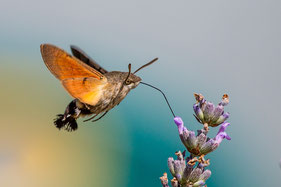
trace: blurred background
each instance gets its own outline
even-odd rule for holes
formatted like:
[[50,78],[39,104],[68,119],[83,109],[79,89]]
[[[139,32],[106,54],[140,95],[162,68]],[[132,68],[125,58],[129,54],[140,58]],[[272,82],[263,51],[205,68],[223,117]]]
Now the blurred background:
[[[159,178],[164,172],[168,172],[167,158],[173,156],[175,151],[184,149],[181,143],[171,114],[161,94],[153,89],[141,85],[130,93],[123,102],[97,123],[79,121],[79,130],[71,133],[57,130],[52,123],[55,115],[64,112],[66,106],[72,99],[48,70],[42,60],[39,47],[43,43],[52,43],[70,52],[69,45],[74,44],[80,47],[105,68],[109,70],[127,71],[127,66],[130,62],[134,70],[155,57],[160,57],[158,62],[137,73],[144,81],[160,88],[166,93],[176,114],[184,119],[186,126],[193,130],[201,128],[192,115],[192,106],[195,101],[193,96],[194,92],[202,93],[208,100],[218,103],[225,92],[230,95],[230,103],[225,110],[231,113],[229,121],[232,125],[226,130],[233,140],[222,142],[220,148],[207,156],[212,160],[209,168],[213,174],[207,182],[209,187],[226,186],[230,187],[245,186],[281,186],[281,170],[279,166],[281,155],[281,125],[278,119],[281,111],[280,65],[281,55],[281,2],[277,0],[195,1],[188,0],[168,1],[135,1],[129,0],[109,1],[98,1],[88,0],[74,1],[2,0],[0,8],[0,95],[1,99],[0,118],[0,187],[41,187],[58,186],[62,187],[91,186],[161,186]],[[212,128],[210,135],[214,136],[219,128]]]

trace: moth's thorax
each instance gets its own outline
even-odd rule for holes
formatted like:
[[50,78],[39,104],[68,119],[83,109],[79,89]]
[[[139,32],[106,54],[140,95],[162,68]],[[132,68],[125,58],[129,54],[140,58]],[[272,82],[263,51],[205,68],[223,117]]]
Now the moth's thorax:
[[[126,79],[128,75],[128,72],[121,72],[117,71],[113,71],[111,72],[105,74],[105,75],[107,78],[108,83],[113,83],[111,84],[120,83],[124,83],[124,82]],[[130,74],[129,78],[127,79],[132,83],[130,84],[126,84],[124,85],[129,87],[128,88],[132,89],[136,87],[137,87],[141,80],[141,78],[133,74]]]
[[[120,97],[121,100],[120,101],[127,95],[130,90],[136,88],[140,82],[141,80],[141,78],[131,73],[128,79],[130,83],[131,84],[125,84],[126,79],[128,76],[128,72],[122,72],[114,71],[106,74],[104,75],[107,77],[108,83],[115,87],[115,91],[120,92],[118,95],[115,96]],[[116,98],[117,100],[119,99],[117,98]],[[123,90],[120,90],[121,89]]]
[[124,84],[125,81],[128,75],[128,72],[122,72],[114,71],[104,74],[107,79],[107,81],[106,85],[104,85],[102,89],[102,93],[103,93],[99,101],[96,105],[91,107],[91,111],[94,113],[98,113],[103,112],[109,110],[120,103],[126,96],[129,92],[130,90],[135,88],[136,87],[137,87],[141,80],[138,76],[131,74],[129,78],[127,79],[132,82],[129,84]]
[[[105,74],[106,77],[112,81],[120,81],[122,79],[124,81],[128,75],[128,72],[112,71],[113,72],[109,72]],[[130,74],[130,78],[136,82],[139,81],[141,81],[141,78],[133,74]]]

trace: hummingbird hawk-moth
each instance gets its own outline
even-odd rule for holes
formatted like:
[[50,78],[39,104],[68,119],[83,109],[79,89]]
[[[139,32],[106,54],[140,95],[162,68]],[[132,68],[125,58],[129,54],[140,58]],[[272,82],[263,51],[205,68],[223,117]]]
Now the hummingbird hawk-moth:
[[[48,69],[56,78],[60,80],[63,86],[74,99],[68,105],[65,110],[64,114],[59,114],[54,121],[55,126],[59,129],[64,129],[68,131],[75,131],[78,127],[76,120],[80,117],[93,115],[92,117],[83,121],[86,121],[94,119],[93,122],[99,120],[110,110],[117,105],[124,99],[131,89],[136,88],[141,82],[141,78],[135,75],[139,70],[155,62],[158,58],[156,58],[139,68],[133,73],[131,73],[131,64],[128,65],[129,72],[112,71],[110,72],[103,68],[96,62],[87,55],[87,54],[77,47],[71,45],[71,49],[73,56],[61,49],[51,44],[42,44],[40,47],[43,60]],[[153,87],[153,86],[143,83],[149,86]],[[101,116],[97,118],[98,115],[102,115]]]

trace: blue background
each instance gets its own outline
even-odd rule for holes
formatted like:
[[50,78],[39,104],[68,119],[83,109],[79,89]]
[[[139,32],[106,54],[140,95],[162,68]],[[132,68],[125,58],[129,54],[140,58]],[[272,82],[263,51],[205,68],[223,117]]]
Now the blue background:
[[[46,1],[30,0],[22,1],[2,0],[0,8],[0,95],[1,99],[0,118],[0,186],[66,186],[70,187],[83,186],[161,186],[159,178],[163,172],[168,171],[167,158],[174,155],[175,151],[184,149],[180,142],[172,117],[161,95],[153,89],[141,85],[130,93],[126,99],[103,119],[97,123],[84,123],[80,120],[79,130],[72,133],[57,130],[52,124],[52,120],[56,114],[63,112],[71,98],[46,68],[41,58],[39,47],[41,43],[52,43],[68,51],[70,43],[79,46],[104,67],[109,70],[127,71],[127,66],[130,62],[134,70],[155,57],[160,57],[158,62],[138,73],[144,81],[160,88],[166,93],[176,114],[183,118],[187,127],[192,130],[202,128],[192,116],[193,92],[202,93],[208,100],[218,103],[225,92],[230,95],[230,103],[225,110],[231,113],[227,132],[232,137],[232,141],[223,141],[219,148],[208,156],[211,160],[212,177],[207,181],[209,187],[226,186],[281,186],[279,161],[281,157],[280,135],[281,129],[279,119],[281,103],[279,97],[281,93],[280,83],[281,37],[281,2],[277,0],[239,0],[233,1],[223,0],[201,1],[182,0],[174,1],[135,1],[131,0],[107,1],[60,1],[50,0]],[[211,129],[210,135],[214,136],[218,129]]]

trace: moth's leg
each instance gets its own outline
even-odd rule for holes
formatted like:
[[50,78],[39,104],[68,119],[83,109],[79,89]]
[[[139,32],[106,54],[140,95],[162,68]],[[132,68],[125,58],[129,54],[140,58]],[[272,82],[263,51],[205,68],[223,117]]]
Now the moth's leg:
[[87,109],[90,110],[91,108],[86,104],[84,104]]
[[97,114],[96,114],[90,118],[83,121],[84,122],[86,122],[96,117],[97,116],[99,115]]
[[90,110],[91,109],[90,106],[84,103],[83,103],[77,99],[75,99],[76,103],[76,105],[79,109],[84,110]]
[[97,119],[96,119],[91,122],[95,122],[99,120],[105,116],[108,112],[107,110],[104,114]]

